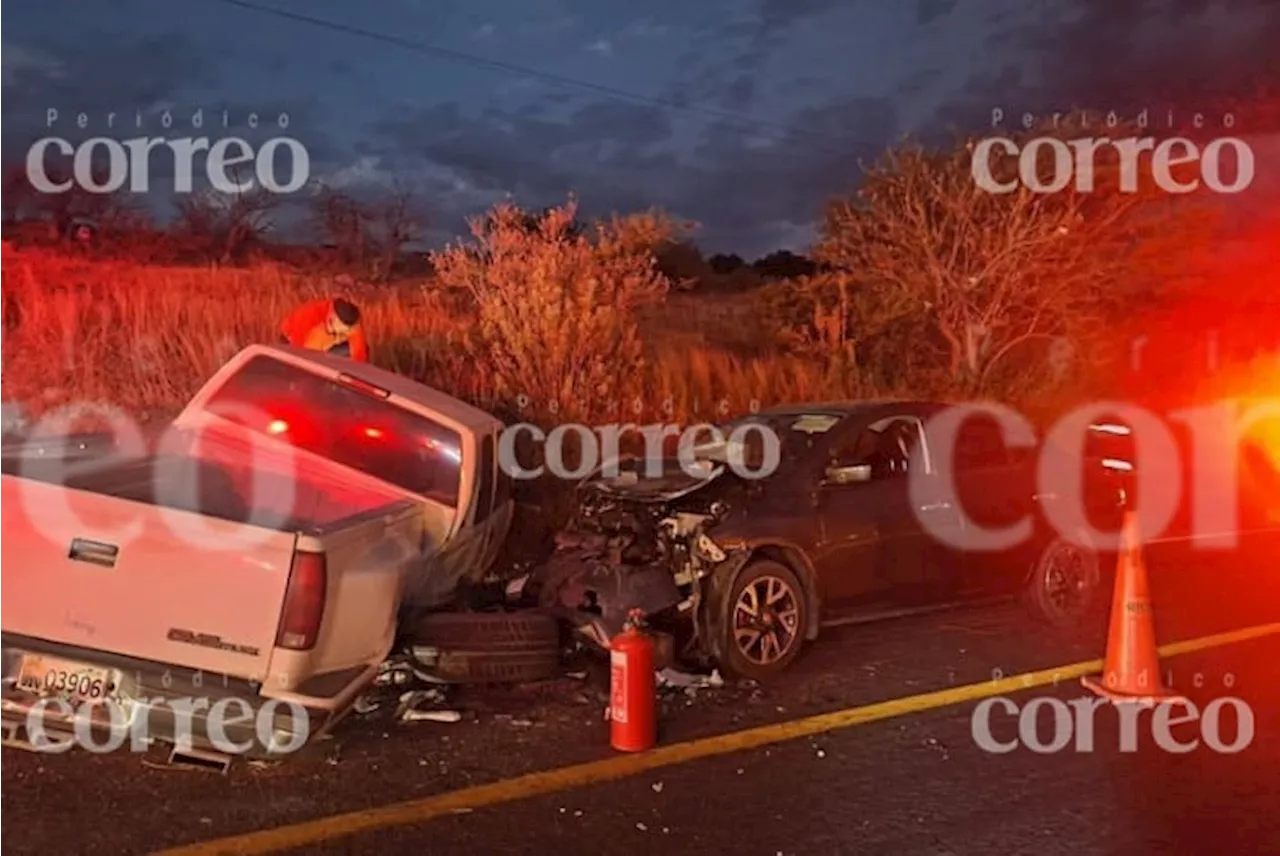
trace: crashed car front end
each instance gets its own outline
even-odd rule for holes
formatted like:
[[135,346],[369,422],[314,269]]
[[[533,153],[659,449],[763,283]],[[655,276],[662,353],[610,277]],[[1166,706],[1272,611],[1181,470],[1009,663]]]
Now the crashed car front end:
[[686,648],[709,654],[704,615],[711,580],[717,571],[740,568],[747,560],[747,551],[727,549],[715,541],[713,532],[737,504],[740,486],[733,475],[719,470],[705,473],[651,476],[626,471],[612,477],[589,479],[579,487],[577,512],[570,528],[557,536],[556,551],[532,579],[541,606],[569,622],[586,639],[604,648],[622,630],[630,610],[640,609],[652,620],[693,630]]

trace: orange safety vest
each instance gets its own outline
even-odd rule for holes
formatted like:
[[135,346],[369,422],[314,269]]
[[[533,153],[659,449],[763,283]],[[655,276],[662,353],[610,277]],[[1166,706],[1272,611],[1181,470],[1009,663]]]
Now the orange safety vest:
[[[296,309],[282,322],[279,332],[292,346],[326,352],[333,346],[341,343],[342,339],[331,335],[326,328],[326,322],[333,308],[333,300],[323,298],[304,303]],[[360,362],[368,362],[368,348],[361,323],[352,328],[346,341],[350,344],[350,358]]]

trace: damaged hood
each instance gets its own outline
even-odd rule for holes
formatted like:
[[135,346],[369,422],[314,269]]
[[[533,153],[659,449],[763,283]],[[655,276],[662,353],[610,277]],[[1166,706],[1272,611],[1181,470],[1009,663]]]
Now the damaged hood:
[[665,503],[691,495],[725,479],[727,466],[698,461],[686,473],[677,460],[646,460],[632,459],[619,463],[612,472],[599,471],[581,482],[579,487],[616,499],[645,503]]

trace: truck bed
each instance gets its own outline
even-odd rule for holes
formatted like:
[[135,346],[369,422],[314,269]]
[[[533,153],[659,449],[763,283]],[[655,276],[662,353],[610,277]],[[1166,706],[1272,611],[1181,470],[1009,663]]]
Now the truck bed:
[[292,478],[252,472],[246,465],[198,456],[150,455],[135,458],[111,456],[69,463],[58,460],[3,458],[2,474],[95,494],[283,531],[302,532],[331,525],[346,517],[393,500],[391,494],[345,489],[320,478]]

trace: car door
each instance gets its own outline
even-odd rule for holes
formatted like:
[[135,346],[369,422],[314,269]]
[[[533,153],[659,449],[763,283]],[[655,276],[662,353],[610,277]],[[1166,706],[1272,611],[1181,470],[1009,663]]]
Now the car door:
[[[1015,454],[1006,443],[999,423],[988,414],[972,414],[960,425],[951,459],[956,497],[964,526],[973,534],[976,528],[991,530],[1011,527],[1028,518],[1034,507],[1035,481],[1034,455]],[[1027,569],[1028,551],[1034,544],[1029,540],[998,549],[979,549],[973,541],[963,552],[963,576],[957,593],[964,597],[977,597],[1010,590],[1018,584]]]
[[[922,476],[929,477],[929,458],[920,420],[914,415],[900,412],[851,429],[833,443],[829,466],[841,473],[852,467],[869,467],[870,480],[850,482],[820,477],[816,497],[821,536],[816,559],[828,602],[836,613],[869,608],[918,605],[945,570],[937,565],[940,552],[927,536],[926,519],[936,526],[953,526],[944,519],[950,508],[944,503],[917,510],[912,500],[909,475],[913,467],[922,470]],[[894,432],[915,436],[903,453],[895,454]]]

